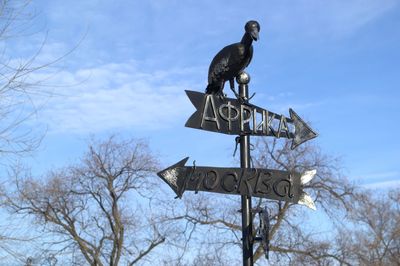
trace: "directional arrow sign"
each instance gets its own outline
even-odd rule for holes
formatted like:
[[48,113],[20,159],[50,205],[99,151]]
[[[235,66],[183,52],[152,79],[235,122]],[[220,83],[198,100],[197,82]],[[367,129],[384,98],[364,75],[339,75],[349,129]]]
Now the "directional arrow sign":
[[196,110],[188,120],[184,126],[188,127],[227,134],[238,135],[250,135],[282,137],[292,139],[291,149],[295,148],[299,145],[308,140],[316,137],[317,135],[292,109],[289,108],[290,118],[269,111],[248,103],[241,102],[236,99],[220,97],[210,94],[206,94],[194,91],[186,91],[188,96]]
[[202,191],[229,194],[237,194],[286,201],[305,205],[310,208],[315,209],[314,203],[310,196],[303,191],[303,185],[311,180],[316,172],[315,170],[306,172],[302,175],[278,170],[248,168],[231,168],[184,166],[188,159],[188,157],[158,173],[159,176],[171,187],[178,197],[181,197],[185,190],[196,191],[194,192]]

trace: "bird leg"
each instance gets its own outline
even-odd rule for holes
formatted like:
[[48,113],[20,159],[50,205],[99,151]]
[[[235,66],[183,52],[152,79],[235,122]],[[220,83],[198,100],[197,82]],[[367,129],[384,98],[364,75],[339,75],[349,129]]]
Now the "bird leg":
[[237,99],[240,100],[241,98],[241,96],[236,92],[234,84],[234,79],[230,79],[229,81],[231,90],[232,90]]

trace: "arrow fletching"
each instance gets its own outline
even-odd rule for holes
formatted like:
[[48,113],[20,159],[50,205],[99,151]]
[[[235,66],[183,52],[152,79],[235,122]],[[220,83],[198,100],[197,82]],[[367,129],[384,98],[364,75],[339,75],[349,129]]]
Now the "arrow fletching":
[[[312,198],[305,192],[303,192],[300,196],[298,203],[299,204],[304,205],[309,208],[315,210],[316,210],[316,207],[314,202]],[[306,184],[312,180],[316,174],[316,169],[313,170],[307,171],[306,171],[301,175],[300,179],[300,183],[303,187],[304,184]]]
[[298,202],[298,204],[300,204],[305,206],[311,209],[316,210],[316,208],[315,204],[313,200],[307,193],[303,192],[300,196],[300,198]]
[[300,177],[300,181],[301,185],[307,184],[309,182],[313,179],[317,171],[316,170],[316,169],[308,171],[307,171],[303,173],[304,174]]

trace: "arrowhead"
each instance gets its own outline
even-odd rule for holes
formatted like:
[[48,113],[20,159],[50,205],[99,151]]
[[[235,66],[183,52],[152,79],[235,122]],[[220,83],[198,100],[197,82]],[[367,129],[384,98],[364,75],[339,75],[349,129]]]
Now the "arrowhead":
[[294,138],[292,142],[291,148],[292,150],[304,142],[313,138],[317,137],[317,133],[314,132],[294,111],[294,110],[290,108],[289,110],[290,116],[293,121],[295,127]]
[[182,191],[184,178],[186,177],[186,169],[184,168],[185,164],[189,158],[190,157],[187,157],[175,164],[157,173],[157,175],[165,181],[172,189],[177,195],[179,197],[181,197],[184,191]]

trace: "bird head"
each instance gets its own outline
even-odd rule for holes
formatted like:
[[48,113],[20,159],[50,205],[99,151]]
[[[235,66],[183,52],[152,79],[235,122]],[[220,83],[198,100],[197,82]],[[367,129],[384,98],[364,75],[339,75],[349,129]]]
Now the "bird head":
[[255,41],[257,41],[259,38],[260,25],[259,24],[257,21],[251,20],[246,23],[245,28],[246,33],[250,34],[251,38]]

